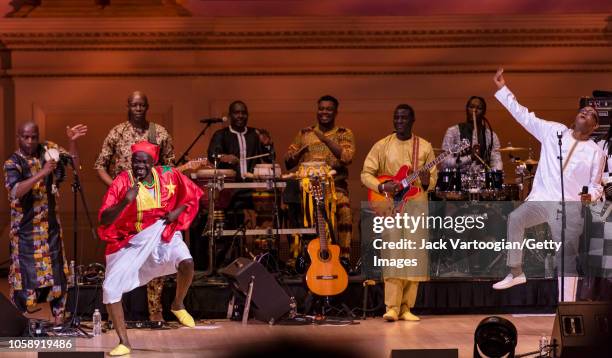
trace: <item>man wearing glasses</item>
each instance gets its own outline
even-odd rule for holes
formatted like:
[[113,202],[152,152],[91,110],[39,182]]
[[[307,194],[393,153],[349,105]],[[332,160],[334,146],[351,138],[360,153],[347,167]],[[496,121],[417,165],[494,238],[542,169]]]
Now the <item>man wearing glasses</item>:
[[[574,301],[576,292],[578,244],[584,220],[581,216],[582,204],[599,199],[603,192],[601,181],[604,162],[604,153],[589,137],[598,126],[599,116],[593,107],[584,107],[577,113],[571,129],[560,123],[543,120],[518,103],[515,97],[506,85],[501,67],[493,78],[498,90],[494,95],[498,100],[523,127],[541,143],[540,161],[536,172],[532,189],[525,202],[508,216],[508,241],[512,243],[523,242],[525,229],[543,223],[549,223],[553,240],[557,243],[561,241],[562,219],[560,202],[562,198],[560,170],[563,172],[564,188],[564,198],[566,202],[566,219],[564,265],[565,276],[564,283],[564,294],[558,296],[566,301]],[[504,279],[493,285],[493,289],[506,289],[526,282],[522,259],[522,250],[514,248],[508,251],[507,262],[510,272]],[[560,277],[561,267],[561,248],[555,252],[557,268]],[[559,141],[561,139],[562,170],[559,161]],[[558,286],[561,292],[561,279]]]

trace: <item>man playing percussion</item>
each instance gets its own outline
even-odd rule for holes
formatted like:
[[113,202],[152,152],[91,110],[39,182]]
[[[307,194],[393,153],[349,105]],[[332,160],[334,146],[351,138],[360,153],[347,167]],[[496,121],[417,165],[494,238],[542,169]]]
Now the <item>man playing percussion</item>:
[[[102,148],[94,166],[100,179],[109,187],[114,179],[123,171],[131,169],[131,161],[132,157],[131,146],[136,143],[143,141],[147,141],[160,147],[159,163],[154,163],[161,165],[172,165],[175,157],[172,138],[166,129],[161,125],[148,121],[146,117],[149,106],[147,96],[139,91],[135,91],[128,98],[128,120],[112,128],[104,140]],[[164,277],[159,277],[151,281],[147,287],[149,319],[155,322],[163,321],[161,299],[161,294],[164,283]]]
[[[472,144],[475,155],[470,154],[459,157],[449,156],[442,163],[442,168],[454,168],[458,167],[463,172],[469,171],[470,167],[475,166],[480,170],[485,166],[477,159],[476,155],[482,159],[491,170],[502,170],[503,166],[501,155],[499,151],[500,143],[497,134],[493,131],[489,122],[485,116],[486,112],[486,101],[481,97],[471,96],[466,104],[466,121],[448,128],[443,139],[442,146],[442,150],[447,150],[455,146],[460,144],[463,139],[467,139]],[[474,127],[476,124],[477,130]]]
[[76,139],[85,135],[88,127],[80,124],[71,128],[67,126],[66,133],[70,141],[70,153],[51,141],[39,142],[39,127],[33,122],[27,122],[19,125],[17,138],[19,147],[4,164],[5,185],[9,194],[11,223],[9,238],[11,262],[8,281],[11,300],[20,311],[25,312],[39,301],[44,300],[49,301],[56,324],[61,322],[65,306],[67,279],[69,273],[62,242],[58,203],[59,193],[56,186],[58,179],[54,174],[60,158],[45,155],[47,151],[72,158],[74,167],[79,169],[79,164]]
[[[230,121],[230,126],[217,130],[212,137],[208,149],[208,158],[211,163],[218,159],[218,169],[232,169],[237,175],[237,181],[246,180],[253,172],[256,164],[272,162],[273,147],[271,141],[266,142],[266,148],[260,139],[270,140],[269,132],[263,135],[259,130],[247,126],[249,115],[247,105],[243,101],[237,100],[229,104],[228,113]],[[233,192],[229,206],[231,210],[239,215],[231,220],[237,225],[248,222],[248,227],[256,227],[256,214],[252,197],[253,189],[238,189]]]
[[270,164],[271,160],[270,155],[257,158],[247,159],[268,153],[271,149],[266,150],[261,142],[259,133],[255,128],[247,127],[248,119],[248,109],[245,103],[239,100],[231,103],[228,111],[230,122],[228,127],[217,130],[212,137],[208,149],[208,158],[211,163],[218,157],[220,164],[217,168],[224,169],[233,169],[238,175],[238,177],[243,179],[247,177],[247,173],[252,173],[255,164],[266,162]]
[[106,194],[99,212],[100,226],[97,231],[102,240],[107,241],[106,254],[106,270],[103,288],[103,299],[120,340],[120,344],[110,352],[111,356],[130,354],[130,346],[125,325],[121,299],[122,294],[147,283],[153,278],[178,272],[175,298],[170,308],[181,324],[194,328],[195,322],[191,316],[185,309],[183,301],[193,277],[194,269],[193,261],[188,249],[184,242],[180,231],[188,228],[198,210],[198,202],[203,193],[192,181],[177,170],[167,166],[153,166],[158,160],[159,147],[144,140],[132,146],[132,169],[123,172],[113,181]]
[[[571,128],[567,128],[564,124],[543,120],[518,103],[515,97],[506,85],[503,75],[503,69],[499,69],[493,79],[497,89],[495,96],[498,100],[524,128],[541,142],[541,149],[539,165],[536,172],[532,189],[525,202],[508,216],[508,242],[523,242],[525,229],[543,223],[549,223],[554,241],[561,242],[561,215],[559,211],[562,197],[560,171],[563,172],[566,207],[567,228],[565,232],[565,254],[562,259],[560,249],[556,252],[557,269],[561,269],[560,261],[564,260],[565,277],[563,298],[572,302],[576,294],[576,260],[578,252],[578,237],[582,231],[583,221],[580,214],[582,208],[581,201],[586,202],[599,199],[603,192],[601,182],[605,156],[600,148],[589,137],[598,126],[599,116],[593,107],[585,107],[578,111]],[[504,289],[527,282],[522,265],[522,250],[508,250],[507,265],[511,272],[502,280],[493,285],[493,289]],[[562,143],[562,169],[559,168],[559,139]],[[559,290],[562,282],[559,277]],[[587,192],[582,194],[584,188]]]
[[334,177],[336,192],[336,211],[337,235],[338,243],[341,248],[341,256],[348,259],[350,255],[350,247],[352,232],[352,218],[348,193],[348,166],[352,161],[355,151],[355,141],[351,129],[334,125],[338,110],[338,100],[332,96],[326,95],[318,99],[317,125],[304,128],[299,132],[290,146],[285,156],[285,166],[290,170],[305,162],[324,162],[337,172]]
[[[395,175],[403,165],[409,165],[413,171],[436,159],[430,143],[412,133],[415,116],[413,108],[406,104],[399,104],[394,111],[393,124],[396,133],[391,134],[375,143],[365,159],[361,175],[361,181],[368,189],[381,193],[392,195],[401,190],[401,186],[392,181],[380,182],[377,177],[383,175]],[[391,267],[384,267],[383,272],[385,287],[385,303],[387,310],[383,317],[387,321],[407,320],[412,322],[420,319],[409,311],[415,304],[418,287],[418,282],[427,279],[427,257],[420,257],[417,270],[411,269],[399,269]],[[419,179],[413,184],[419,188],[420,192],[410,199],[411,203],[403,206],[405,211],[410,213],[415,209],[418,216],[427,210],[427,190],[434,187],[437,179],[437,170],[435,166],[431,171],[424,171],[419,174]],[[408,230],[394,229],[383,231],[383,239],[387,242],[394,242],[406,238],[417,241],[421,239],[427,239],[427,230],[418,230],[411,235]],[[388,250],[380,256],[391,255],[404,255],[403,250]]]

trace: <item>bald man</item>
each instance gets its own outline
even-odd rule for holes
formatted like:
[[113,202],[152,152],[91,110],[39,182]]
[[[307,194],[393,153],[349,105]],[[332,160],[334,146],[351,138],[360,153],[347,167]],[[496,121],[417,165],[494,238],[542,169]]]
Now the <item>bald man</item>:
[[17,135],[18,149],[4,163],[5,186],[9,194],[11,223],[11,229],[9,233],[10,254],[11,262],[9,276],[10,299],[22,313],[42,301],[49,301],[56,325],[62,321],[65,307],[67,280],[69,273],[62,242],[58,203],[59,193],[57,186],[62,178],[54,173],[58,165],[57,160],[45,158],[45,153],[50,149],[54,149],[63,155],[71,155],[75,168],[79,167],[76,139],[85,135],[88,127],[80,124],[65,130],[70,143],[69,152],[50,141],[40,142],[38,126],[33,122],[25,122],[19,126]]
[[[104,140],[102,148],[94,166],[98,173],[99,178],[109,187],[113,181],[121,172],[131,169],[131,161],[132,157],[131,146],[142,141],[147,141],[159,147],[159,161],[154,165],[173,165],[175,157],[172,139],[167,130],[161,125],[148,121],[146,117],[149,108],[148,97],[140,91],[135,91],[129,96],[127,101],[128,121],[114,126]],[[161,300],[164,278],[160,277],[151,281],[147,286],[149,317],[151,321],[159,322],[163,321]]]

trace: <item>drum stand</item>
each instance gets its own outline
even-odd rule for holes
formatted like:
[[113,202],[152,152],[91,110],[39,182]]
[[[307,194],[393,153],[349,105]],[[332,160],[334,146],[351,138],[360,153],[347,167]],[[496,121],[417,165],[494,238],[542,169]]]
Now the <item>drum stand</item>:
[[274,147],[271,147],[269,154],[270,159],[272,163],[272,178],[267,180],[268,188],[269,189],[273,190],[273,229],[274,233],[273,236],[277,253],[277,257],[272,256],[276,263],[276,267],[278,270],[278,263],[280,260],[280,220],[278,202],[277,181],[275,164],[276,156],[275,152]]
[[224,222],[218,219],[222,218],[215,211],[215,194],[220,192],[224,183],[224,178],[218,177],[217,172],[218,159],[217,156],[213,156],[214,160],[214,170],[213,178],[207,183],[208,199],[208,212],[207,223],[203,233],[205,235],[209,237],[208,246],[208,267],[204,274],[206,276],[212,276],[215,271],[215,242],[222,234]]

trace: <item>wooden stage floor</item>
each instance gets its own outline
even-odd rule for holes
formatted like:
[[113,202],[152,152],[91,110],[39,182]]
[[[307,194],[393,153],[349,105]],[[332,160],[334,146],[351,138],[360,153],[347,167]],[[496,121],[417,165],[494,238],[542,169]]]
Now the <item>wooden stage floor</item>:
[[[128,332],[133,349],[131,357],[174,357],[178,358],[199,357],[231,357],[230,353],[236,349],[253,348],[257,344],[273,344],[290,339],[307,344],[317,342],[323,345],[352,348],[367,358],[388,358],[392,349],[412,349],[459,348],[459,357],[472,357],[473,349],[473,335],[478,323],[489,315],[423,315],[420,322],[384,322],[381,317],[369,318],[364,321],[356,319],[357,324],[342,326],[320,325],[292,326],[286,325],[270,325],[253,321],[244,327],[240,322],[220,320],[216,321],[201,321],[196,328],[181,328],[161,330],[130,329]],[[519,334],[517,353],[524,353],[536,350],[541,334],[551,335],[555,315],[499,315],[513,322]],[[110,351],[118,342],[115,332],[109,331],[101,336],[90,339],[78,338],[76,343],[78,351]],[[43,310],[28,316],[32,318],[51,319],[49,304],[38,304]],[[36,358],[37,353],[10,353],[2,352],[0,358]],[[6,295],[8,290],[6,279],[0,280],[0,291]]]
[[[238,348],[248,348],[266,341],[270,344],[291,339],[308,344],[315,341],[324,345],[343,347],[350,347],[361,353],[360,357],[377,358],[388,358],[392,349],[459,348],[459,357],[472,357],[473,334],[478,322],[488,316],[484,315],[465,315],[439,316],[423,316],[421,322],[385,322],[380,318],[370,318],[355,325],[341,326],[295,326],[277,325],[273,326],[252,321],[246,327],[235,321],[217,321],[211,324],[200,323],[196,328],[182,328],[166,330],[152,330],[132,329],[128,331],[133,349],[131,357],[195,357],[230,357],[229,353]],[[541,333],[551,334],[554,316],[526,316],[514,317],[510,315],[503,315],[515,324],[519,335],[517,353],[536,350]],[[110,351],[118,342],[114,331],[109,331],[101,336],[90,339],[77,339],[77,349],[85,351]],[[1,357],[36,357],[36,354],[15,354],[3,353]]]

